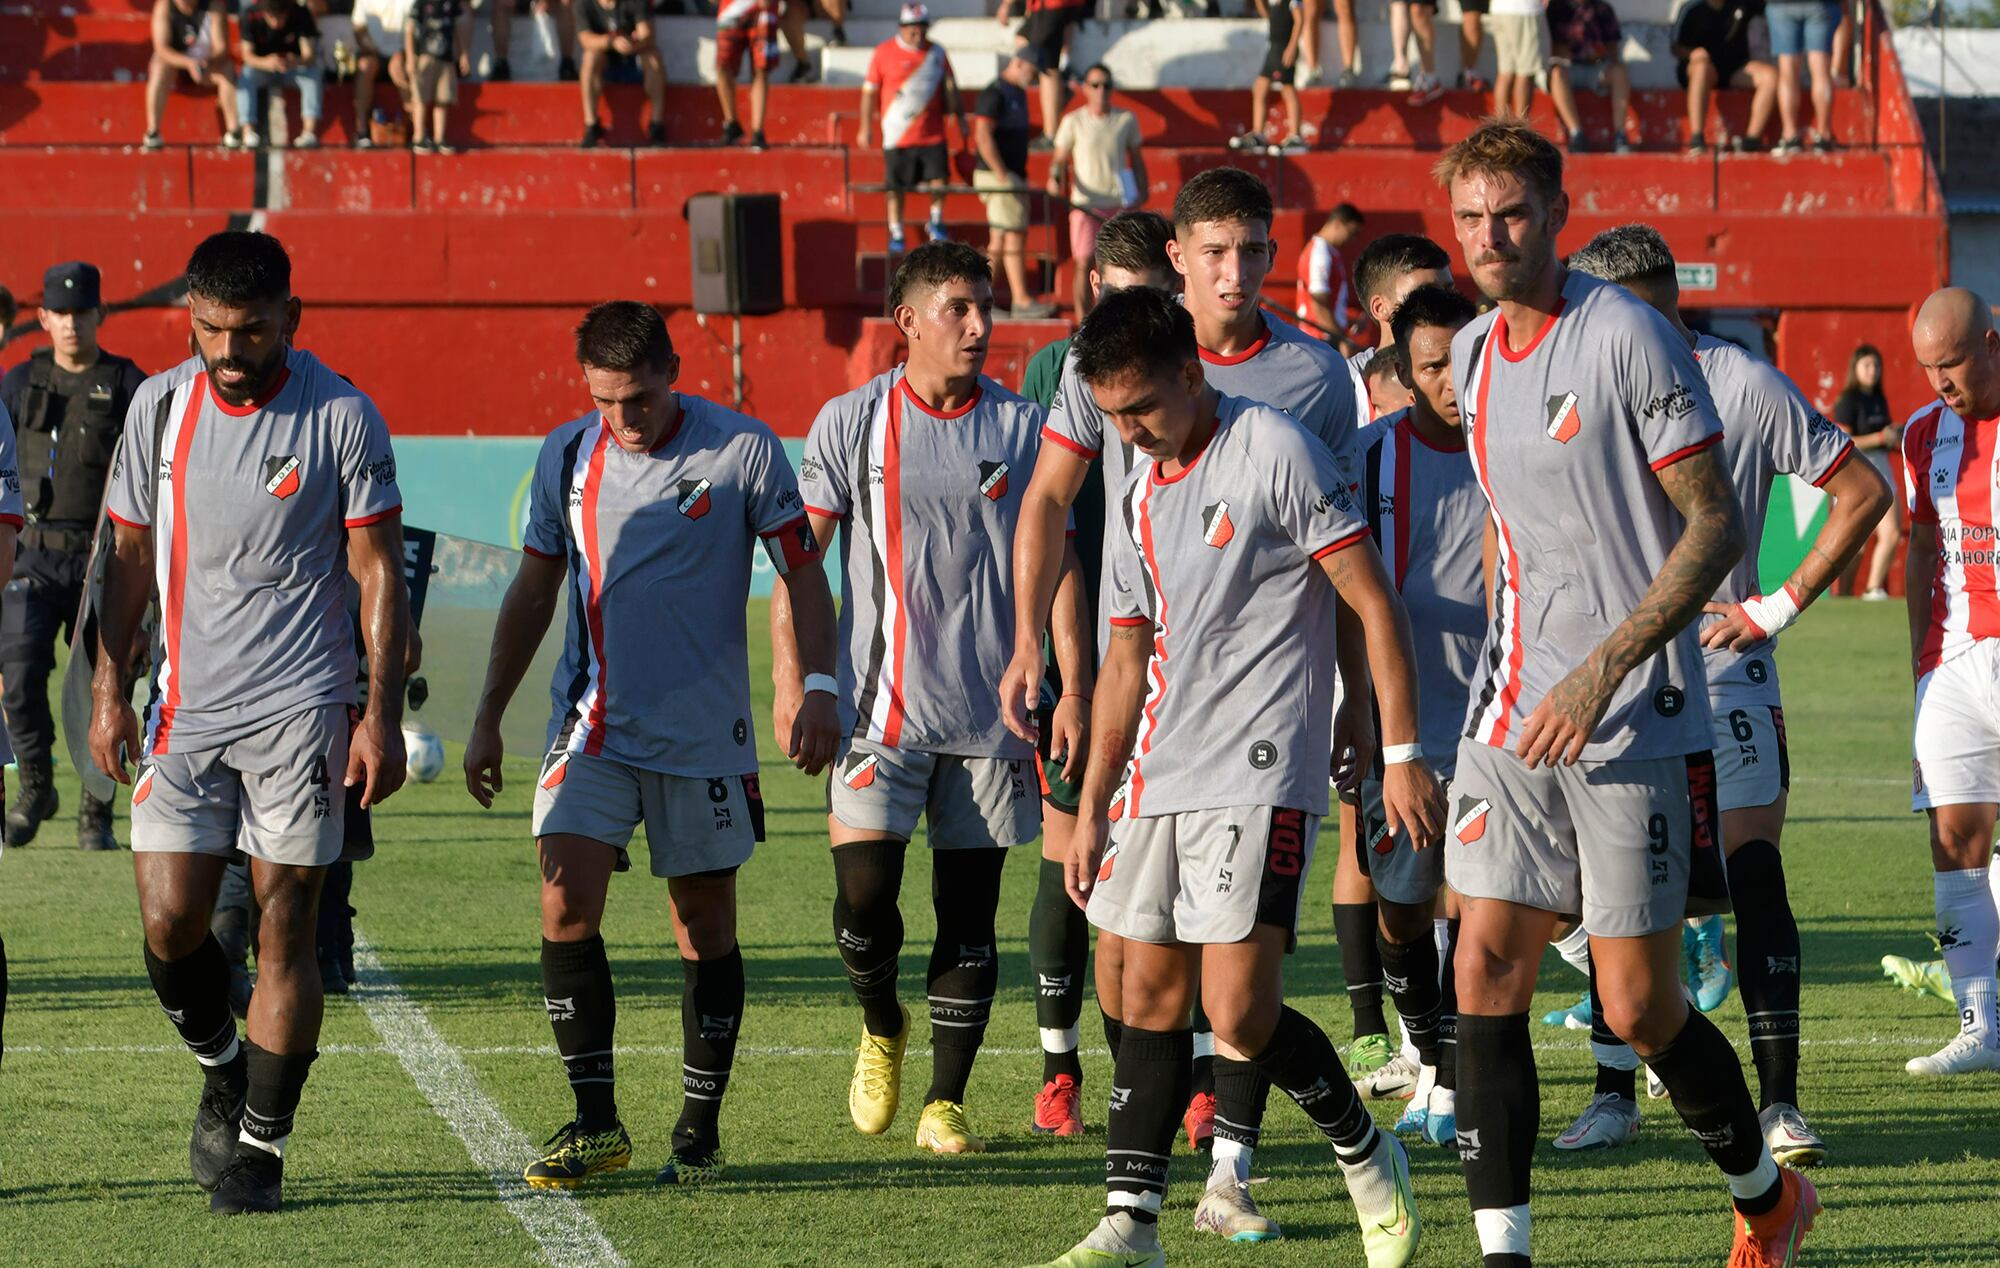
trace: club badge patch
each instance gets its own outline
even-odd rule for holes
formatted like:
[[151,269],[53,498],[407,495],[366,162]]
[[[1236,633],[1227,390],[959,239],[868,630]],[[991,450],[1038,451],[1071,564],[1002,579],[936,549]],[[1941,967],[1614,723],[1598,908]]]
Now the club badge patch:
[[980,489],[982,495],[991,501],[998,501],[1007,496],[1009,468],[1005,462],[982,461],[979,465]]
[[843,777],[845,783],[852,789],[859,790],[869,787],[876,779],[879,760],[878,755],[870,754],[853,764]]
[[680,480],[676,489],[679,494],[678,509],[683,516],[693,520],[698,520],[707,514],[711,506],[710,490],[712,484],[707,478]]
[[544,772],[540,782],[542,788],[551,790],[559,786],[566,777],[566,769],[571,757],[571,753],[565,752],[556,757]]
[[295,455],[267,456],[264,467],[266,491],[280,500],[285,500],[297,492],[300,486],[299,471],[301,462]]
[[1551,397],[1548,402],[1549,418],[1546,429],[1547,435],[1558,442],[1566,444],[1575,437],[1580,429],[1580,422],[1577,411],[1578,399],[1576,393],[1570,392],[1558,397]]
[[1454,834],[1462,844],[1472,844],[1481,839],[1486,828],[1488,814],[1490,810],[1490,801],[1482,799],[1472,803],[1464,810],[1453,825]]
[[1233,539],[1234,527],[1229,515],[1229,505],[1225,499],[1205,508],[1202,514],[1203,530],[1203,541],[1212,547],[1222,549]]
[[156,768],[147,766],[139,775],[134,785],[130,803],[135,806],[144,803],[150,795],[151,789],[156,773]]

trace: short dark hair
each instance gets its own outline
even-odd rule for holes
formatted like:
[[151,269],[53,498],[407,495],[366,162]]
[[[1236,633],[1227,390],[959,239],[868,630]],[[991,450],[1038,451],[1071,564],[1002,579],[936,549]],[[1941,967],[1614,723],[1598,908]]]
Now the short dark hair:
[[291,291],[291,262],[285,249],[276,237],[262,232],[243,230],[225,230],[206,237],[192,252],[184,272],[188,293],[233,308],[270,300],[289,298]]
[[1419,327],[1430,327],[1455,330],[1472,321],[1478,313],[1471,301],[1454,288],[1437,284],[1426,284],[1412,290],[1394,312],[1390,323],[1394,346],[1407,362],[1409,337],[1412,331]]
[[1365,215],[1350,202],[1342,202],[1333,208],[1326,219],[1328,224],[1339,223],[1354,227],[1358,227],[1365,223]]
[[1166,245],[1173,235],[1173,224],[1161,213],[1143,210],[1129,210],[1111,217],[1100,228],[1092,258],[1093,268],[1113,267],[1135,272],[1173,271]]
[[1078,329],[1070,346],[1077,373],[1087,383],[1103,382],[1135,371],[1149,375],[1176,368],[1200,356],[1192,317],[1175,296],[1149,287],[1116,290],[1103,296]]
[[1173,223],[1177,232],[1202,223],[1225,221],[1259,222],[1269,229],[1273,218],[1273,199],[1266,184],[1250,171],[1230,167],[1213,167],[1200,172],[1183,184],[1173,204]]
[[1460,177],[1478,174],[1514,174],[1551,202],[1562,191],[1563,153],[1526,121],[1509,117],[1491,117],[1472,133],[1447,149],[1432,169],[1438,184],[1447,189]]
[[1087,79],[1093,72],[1100,72],[1105,76],[1107,91],[1115,87],[1115,78],[1109,67],[1101,61],[1088,66],[1080,78]]
[[1663,236],[1652,226],[1641,223],[1628,223],[1599,233],[1568,259],[1568,268],[1602,280],[1620,284],[1635,282],[1648,283],[1670,280],[1676,277],[1675,260]]
[[1405,352],[1394,343],[1377,349],[1374,356],[1370,358],[1363,371],[1364,382],[1381,377],[1399,378],[1401,369],[1406,362]]
[[891,285],[889,299],[891,309],[901,305],[908,294],[917,289],[932,289],[954,281],[982,282],[990,285],[992,280],[991,264],[985,255],[964,243],[954,241],[929,242],[910,251],[896,269]]
[[630,372],[643,366],[656,374],[666,371],[675,352],[662,314],[648,304],[632,301],[608,301],[592,307],[575,329],[577,359],[580,364],[601,369]]
[[1424,235],[1415,233],[1390,233],[1375,239],[1359,254],[1354,269],[1354,286],[1364,303],[1375,295],[1387,293],[1395,280],[1412,272],[1450,269],[1450,257],[1445,249]]

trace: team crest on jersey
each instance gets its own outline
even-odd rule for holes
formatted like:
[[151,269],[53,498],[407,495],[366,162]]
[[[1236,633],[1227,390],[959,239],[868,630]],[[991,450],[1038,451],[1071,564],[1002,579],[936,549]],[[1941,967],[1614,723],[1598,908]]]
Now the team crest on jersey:
[[857,790],[864,789],[872,785],[876,778],[880,758],[872,753],[853,764],[843,777],[844,782],[851,788]]
[[982,461],[979,465],[980,489],[982,495],[991,501],[998,501],[1007,496],[1009,468],[1005,462]]
[[540,781],[540,786],[544,789],[552,790],[561,785],[566,777],[566,769],[571,757],[571,753],[565,752],[557,756],[553,762],[549,764]]
[[300,486],[299,474],[300,460],[294,455],[266,456],[264,467],[265,481],[264,486],[269,494],[284,501],[297,492]]
[[1466,806],[1453,825],[1454,834],[1462,844],[1472,844],[1482,839],[1490,810],[1490,801],[1481,799]]
[[1557,397],[1548,398],[1549,415],[1546,430],[1548,436],[1560,443],[1568,443],[1580,431],[1580,421],[1577,410],[1578,396],[1572,391]]
[[677,506],[681,514],[690,519],[698,520],[707,514],[711,506],[711,482],[706,478],[682,480],[678,482],[677,491],[679,495]]
[[1212,547],[1222,549],[1233,539],[1234,527],[1229,515],[1229,505],[1225,499],[1205,508],[1202,513],[1203,541]]

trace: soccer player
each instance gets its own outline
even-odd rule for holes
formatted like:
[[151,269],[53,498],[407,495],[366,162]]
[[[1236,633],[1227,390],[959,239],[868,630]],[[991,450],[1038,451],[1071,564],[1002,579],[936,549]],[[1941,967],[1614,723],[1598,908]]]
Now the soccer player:
[[755,547],[760,541],[799,626],[791,644],[812,675],[795,724],[776,730],[787,756],[810,773],[825,767],[836,739],[832,689],[832,602],[789,462],[768,426],[676,388],[681,365],[660,314],[647,304],[618,300],[592,308],[575,330],[575,354],[594,409],[545,437],[533,471],[523,555],[497,618],[486,678],[464,760],[468,791],[485,807],[502,788],[500,723],[570,579],[563,655],[551,682],[549,739],[535,791],[532,827],[542,875],[540,959],[546,1010],[573,1094],[576,1112],[523,1174],[534,1189],[574,1189],[589,1176],[627,1166],[633,1147],[616,1109],[613,1055],[617,1002],[600,927],[611,875],[629,868],[627,848],[635,828],[645,825],[652,874],[665,880],[682,973],[683,1106],[658,1184],[708,1183],[724,1171],[717,1121],[730,1078],[745,999],[744,968],[736,937],[736,875],[764,834],[743,615]]
[[[1270,405],[1292,416],[1329,449],[1358,497],[1360,464],[1353,378],[1336,351],[1288,322],[1267,320],[1256,301],[1276,254],[1270,192],[1256,176],[1238,168],[1211,168],[1190,179],[1176,196],[1168,257],[1182,280],[1184,303],[1193,320],[1205,376],[1219,391]],[[1039,634],[1048,622],[1060,572],[1064,522],[1095,461],[1101,458],[1109,512],[1133,459],[1076,373],[1070,356],[1022,513],[1014,555],[1015,648],[1000,687],[1002,714],[1010,730],[1023,739],[1035,736],[1026,716],[1042,674]],[[1225,1052],[1209,1057],[1214,1042],[1197,1015],[1195,1083],[1185,1123],[1190,1144],[1199,1149],[1220,1138],[1214,1159],[1219,1179],[1246,1165],[1257,1141],[1267,1087],[1249,1061]],[[1096,982],[1109,1036],[1116,1033],[1120,984],[1118,937],[1100,928]],[[1365,701],[1335,721],[1338,747],[1372,746]],[[1251,1220],[1240,1224],[1238,1233],[1276,1233]],[[1231,1183],[1219,1189],[1232,1200],[1249,1195]],[[1100,620],[1099,647],[1108,647],[1108,627]],[[1106,541],[1117,532],[1117,522],[1107,517]],[[1108,595],[1100,587],[1100,618]]]
[[[828,789],[836,944],[864,1017],[849,1097],[850,1118],[864,1135],[885,1133],[897,1114],[910,1017],[897,998],[898,957],[904,940],[899,901],[906,849],[920,816],[927,822],[936,930],[927,979],[933,1050],[932,1077],[916,1134],[919,1149],[951,1154],[983,1151],[964,1111],[967,1083],[990,1016],[998,979],[995,915],[1006,848],[1034,840],[1039,830],[1031,741],[1008,734],[991,691],[1015,638],[1007,588],[1016,521],[1040,439],[1042,410],[982,375],[991,328],[991,265],[973,247],[930,243],[907,254],[891,282],[892,311],[908,345],[908,363],[826,403],[812,426],[802,467],[806,511],[823,548],[843,526],[839,751]],[[1080,596],[1061,604],[1075,623],[1053,637],[1067,691],[1087,690],[1091,672]],[[798,689],[784,669],[792,655],[782,628],[776,630],[780,718]],[[1057,751],[1083,742],[1080,734],[1054,737]]]
[[[1449,286],[1432,284],[1413,289],[1396,309],[1386,359],[1396,362],[1413,403],[1368,429],[1374,440],[1366,454],[1364,508],[1386,567],[1417,639],[1420,739],[1425,762],[1447,782],[1457,762],[1457,743],[1484,634],[1486,607],[1481,548],[1487,508],[1467,454],[1451,370],[1451,339],[1476,314],[1470,302]],[[1417,1131],[1437,1145],[1453,1140],[1456,1081],[1455,1009],[1439,970],[1450,963],[1448,940],[1440,946],[1434,922],[1443,885],[1443,852],[1438,843],[1389,836],[1384,819],[1381,776],[1373,771],[1361,786],[1361,829],[1355,868],[1372,888],[1380,918],[1375,940],[1381,974],[1420,1062],[1411,1102],[1397,1129]]]
[[[199,243],[186,266],[189,316],[200,365],[150,377],[132,402],[107,493],[115,540],[104,578],[89,748],[106,775],[133,786],[131,834],[148,972],[160,1003],[205,1072],[190,1150],[191,1170],[217,1213],[275,1212],[281,1205],[284,1154],[319,1036],[323,999],[314,938],[323,871],[342,854],[346,787],[361,786],[364,808],[393,794],[406,774],[400,726],[407,617],[399,495],[389,433],[373,402],[309,353],[292,347],[301,316],[284,247],[264,233],[225,230]],[[239,848],[247,855],[261,916],[258,983],[240,1044],[229,1008],[229,966],[208,925],[223,869]],[[162,619],[144,737],[123,691],[134,635],[157,580]],[[351,570],[361,587],[361,630],[371,674],[366,711],[355,718],[356,653],[342,589]]]
[[1931,294],[1920,309],[1912,333],[1913,352],[1939,399],[1912,414],[1902,438],[1910,528],[1905,579],[1916,693],[1913,808],[1929,813],[1939,943],[1960,1017],[1960,1033],[1937,1052],[1906,1063],[1912,1074],[1951,1075],[2000,1069],[2000,1024],[1995,1024],[1996,945],[2000,940],[1992,864],[1994,828],[2000,807],[2000,719],[1987,703],[2000,668],[2000,570],[1994,558],[2000,539],[2000,482],[1994,475],[2000,428],[2000,341],[1984,299],[1960,287]]
[[[1036,982],[1036,1012],[1044,1065],[1043,1085],[1036,1097],[1031,1124],[1033,1132],[1068,1137],[1082,1133],[1079,1028],[1089,944],[1089,923],[1067,894],[1062,873],[1075,823],[1086,745],[1080,741],[1061,751],[1042,741],[1042,858],[1029,926],[1029,949]],[[1174,294],[1180,287],[1166,250],[1173,233],[1171,221],[1154,211],[1128,211],[1113,217],[1101,227],[1089,274],[1092,299],[1139,285]],[[1107,498],[1100,481],[1086,478],[1078,487],[1074,544],[1082,572],[1080,598],[1090,616],[1083,628],[1098,630],[1099,644],[1082,650],[1094,665],[1109,628],[1099,616]],[[1064,687],[1052,644],[1046,653],[1039,719],[1042,736],[1079,733],[1089,704],[1087,693]],[[1063,338],[1035,354],[1024,377],[1023,395],[1046,407],[1056,401],[1070,341]],[[1058,613],[1051,623],[1053,633],[1070,624]]]
[[[1787,377],[1734,344],[1690,331],[1681,320],[1674,258],[1663,237],[1649,225],[1631,224],[1603,232],[1568,260],[1570,269],[1625,286],[1662,315],[1694,352],[1726,430],[1722,451],[1746,521],[1749,548],[1705,610],[1713,619],[1701,631],[1710,704],[1724,855],[1737,928],[1739,980],[1760,1089],[1760,1123],[1770,1151],[1780,1164],[1803,1166],[1823,1160],[1827,1148],[1797,1109],[1800,1024],[1801,943],[1787,894],[1778,845],[1784,824],[1790,767],[1775,661],[1776,636],[1843,573],[1891,503],[1889,486],[1868,464],[1857,462],[1848,436],[1812,407]],[[1772,482],[1780,474],[1792,474],[1827,492],[1832,505],[1804,561],[1774,594],[1760,594],[1758,554]],[[1591,1106],[1557,1145],[1577,1149],[1595,1133],[1622,1144],[1616,1121],[1595,1132],[1584,1120],[1598,1114],[1638,1122],[1633,1067],[1627,1063],[1618,1088],[1606,1089],[1604,1066]]]
[[1378,352],[1395,345],[1391,320],[1406,297],[1419,286],[1451,286],[1450,258],[1445,249],[1424,235],[1411,233],[1389,233],[1375,239],[1359,255],[1353,268],[1353,287],[1369,319],[1376,323],[1377,339],[1373,346],[1359,350],[1350,360],[1356,370],[1361,372]]
[[1607,1023],[1655,1069],[1682,1117],[1727,1178],[1735,1206],[1736,1253],[1788,1264],[1819,1206],[1811,1183],[1772,1161],[1736,1056],[1720,1030],[1686,1004],[1679,982],[1680,931],[1697,850],[1713,855],[1716,811],[1709,711],[1695,621],[1744,552],[1743,518],[1719,450],[1723,429],[1691,349],[1658,314],[1624,289],[1564,269],[1554,250],[1569,210],[1559,150],[1523,122],[1490,122],[1447,151],[1436,167],[1469,272],[1497,307],[1460,331],[1453,344],[1454,377],[1472,457],[1494,524],[1497,599],[1455,769],[1446,879],[1460,896],[1457,1139],[1487,1268],[1530,1262],[1530,1174],[1540,1099],[1527,1016],[1537,964],[1561,914],[1580,915],[1589,936]]
[[[1157,1223],[1167,1185],[1174,1128],[1191,1079],[1193,997],[1198,989],[1218,1036],[1294,1099],[1333,1144],[1359,1216],[1370,1268],[1409,1263],[1421,1232],[1402,1143],[1377,1130],[1323,1031],[1283,1002],[1282,961],[1291,946],[1325,792],[1336,647],[1350,682],[1363,683],[1374,667],[1388,745],[1383,797],[1389,826],[1431,843],[1441,828],[1442,798],[1419,750],[1411,632],[1333,454],[1280,411],[1219,392],[1205,377],[1192,316],[1166,295],[1141,288],[1105,298],[1080,328],[1072,348],[1076,371],[1123,441],[1153,459],[1134,467],[1121,494],[1112,554],[1111,642],[1095,698],[1096,725],[1067,881],[1092,923],[1122,938],[1121,1034],[1107,1132],[1106,1217],[1056,1267],[1160,1265]],[[1336,589],[1349,606],[1337,616]]]
[[1295,288],[1295,314],[1303,321],[1317,326],[1323,339],[1346,350],[1353,346],[1349,338],[1353,295],[1348,267],[1340,251],[1358,235],[1365,218],[1353,204],[1344,202],[1335,206],[1317,231],[1308,238],[1297,261]]

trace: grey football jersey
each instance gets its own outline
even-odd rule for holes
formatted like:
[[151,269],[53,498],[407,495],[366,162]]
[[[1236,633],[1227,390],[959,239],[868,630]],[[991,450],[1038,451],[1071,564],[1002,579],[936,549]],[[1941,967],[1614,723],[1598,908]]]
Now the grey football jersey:
[[566,563],[570,580],[565,642],[550,688],[549,752],[585,753],[650,771],[704,779],[757,771],[745,624],[754,546],[760,539],[779,574],[820,557],[783,444],[765,424],[699,397],[679,393],[680,418],[673,431],[648,453],[621,449],[595,411],[555,428],[543,442],[532,474],[524,551]]
[[[1452,341],[1453,370],[1470,453],[1497,528],[1499,573],[1494,608],[1467,712],[1465,735],[1488,745],[1511,748],[1542,697],[1585,659],[1638,605],[1685,526],[1655,473],[1723,439],[1706,382],[1686,342],[1660,315],[1623,288],[1571,271],[1557,312],[1520,352],[1509,350],[1504,319],[1497,308],[1464,327]],[[1696,626],[1691,624],[1622,682],[1581,756],[1585,761],[1654,758],[1708,750],[1710,714]]]
[[357,667],[353,628],[344,606],[347,530],[387,519],[402,506],[389,432],[371,400],[309,352],[293,349],[277,387],[261,401],[238,409],[216,398],[205,373],[181,367],[148,380],[134,398],[111,472],[107,512],[122,525],[152,530],[161,616],[145,742],[148,754],[216,748],[320,704],[355,703]]
[[1241,805],[1268,805],[1326,814],[1335,664],[1334,590],[1316,560],[1346,547],[1367,547],[1368,529],[1330,452],[1287,415],[1256,402],[1222,395],[1215,434],[1193,464],[1169,480],[1150,462],[1132,471],[1120,501],[1121,525],[1106,547],[1113,579],[1112,623],[1149,626],[1153,637],[1142,718],[1118,813],[1138,817]]
[[1486,625],[1481,544],[1488,508],[1464,446],[1441,450],[1417,430],[1406,408],[1371,424],[1373,445],[1366,451],[1364,507],[1387,570],[1406,608],[1414,638],[1419,694],[1419,737],[1426,760],[1443,779],[1455,769],[1458,743]]
[[1014,648],[1011,553],[1023,495],[1039,449],[1043,410],[982,376],[973,400],[950,416],[937,415],[922,403],[897,368],[825,404],[811,428],[801,466],[801,484],[809,511],[845,521],[840,545],[844,591],[839,668],[842,722],[847,733],[892,747],[965,756],[1027,758],[1033,750],[1003,727],[996,690]]
[[[1224,394],[1268,405],[1291,416],[1331,450],[1353,496],[1359,495],[1361,462],[1357,431],[1366,410],[1358,410],[1352,375],[1345,362],[1330,346],[1308,337],[1290,323],[1266,318],[1263,336],[1239,354],[1225,358],[1202,349],[1201,357],[1206,380]],[[1105,539],[1108,543],[1123,530],[1119,502],[1135,459],[1098,407],[1088,385],[1075,373],[1073,348],[1065,357],[1059,388],[1048,415],[1047,438],[1087,459],[1102,457],[1106,496]],[[1106,568],[1100,583],[1098,639],[1100,655],[1108,645],[1108,612],[1112,599],[1110,570]],[[1139,454],[1138,466],[1150,461]]]
[[[1849,437],[1811,406],[1788,377],[1736,345],[1705,334],[1698,336],[1694,352],[1724,425],[1724,452],[1734,490],[1742,505],[1749,543],[1743,558],[1714,597],[1718,603],[1736,603],[1762,592],[1757,558],[1773,480],[1782,473],[1797,476],[1819,488],[1855,453]],[[1710,698],[1715,707],[1781,703],[1775,663],[1776,639],[1767,639],[1740,653],[1723,647],[1703,649]]]

